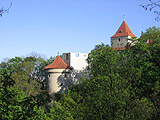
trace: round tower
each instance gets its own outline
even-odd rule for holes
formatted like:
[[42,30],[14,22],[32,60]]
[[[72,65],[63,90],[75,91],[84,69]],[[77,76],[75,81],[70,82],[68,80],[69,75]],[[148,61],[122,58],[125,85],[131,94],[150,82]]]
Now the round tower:
[[61,58],[60,56],[57,56],[55,60],[50,64],[44,68],[46,74],[45,78],[46,76],[46,82],[48,91],[50,95],[57,92],[62,92],[66,90],[67,90],[68,87],[71,83],[71,76],[70,78],[71,69]]

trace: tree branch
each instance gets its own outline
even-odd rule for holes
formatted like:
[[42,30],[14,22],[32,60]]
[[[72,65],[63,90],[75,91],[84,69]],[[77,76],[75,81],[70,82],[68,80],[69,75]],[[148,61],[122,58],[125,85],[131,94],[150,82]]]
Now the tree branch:
[[[145,5],[141,4],[140,6],[144,8],[146,10],[152,11],[153,9],[160,8],[160,0],[157,1],[149,0],[150,3]],[[154,13],[158,16],[154,19],[157,21],[160,21],[160,11],[155,10]]]
[[4,13],[8,13],[10,8],[11,8],[12,4],[12,2],[11,2],[9,7],[6,9],[3,8],[3,6],[0,10],[0,17],[1,15],[1,18]]

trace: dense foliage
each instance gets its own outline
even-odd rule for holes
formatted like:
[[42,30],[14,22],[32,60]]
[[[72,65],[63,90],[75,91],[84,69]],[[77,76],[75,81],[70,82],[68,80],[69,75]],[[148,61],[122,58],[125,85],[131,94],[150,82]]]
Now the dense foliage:
[[[126,51],[117,51],[113,49],[107,45],[102,44],[95,47],[91,52],[88,59],[90,75],[89,79],[81,80],[81,84],[74,86],[69,90],[67,94],[59,96],[57,100],[65,108],[67,112],[69,111],[74,119],[86,119],[93,120],[91,119],[110,120],[117,120],[121,119],[126,120],[159,120],[160,118],[159,114],[160,110],[160,87],[159,82],[160,72],[160,60],[159,56],[160,50],[160,29],[155,27],[147,29],[146,33],[143,33],[142,37],[135,42],[135,40],[132,41],[137,44],[134,46],[127,45]],[[59,112],[59,116],[63,114]],[[152,40],[151,42],[148,40]]]
[[47,105],[50,101],[50,97],[46,91],[43,79],[44,77],[44,72],[42,72],[43,68],[52,61],[53,61],[54,58],[50,58],[49,60],[44,60],[42,57],[38,56],[32,56],[34,55],[23,58],[21,57],[17,57],[7,60],[9,61],[2,62],[0,65],[0,115],[0,119],[7,119],[11,120],[16,119],[14,120],[20,119],[24,119],[22,120],[29,119],[43,119],[41,120],[47,119],[45,112],[48,110]]
[[[95,47],[91,52],[87,60],[89,65],[88,68],[89,74],[89,78],[81,78],[79,84],[73,86],[64,94],[57,93],[53,102],[45,89],[45,86],[43,81],[44,73],[42,68],[51,62],[53,58],[47,61],[40,57],[31,56],[24,58],[16,57],[0,64],[0,119],[35,119],[68,120],[132,120],[159,120],[160,118],[160,55],[160,28],[153,27],[148,29],[137,41],[133,40],[133,42],[137,44],[131,47],[128,43],[126,50],[122,51],[113,50],[110,46],[102,44]],[[148,41],[152,39],[152,43]]]
[[45,74],[43,70],[44,67],[49,64],[55,59],[52,56],[50,59],[46,60],[39,55],[35,53],[31,53],[33,54],[24,58],[22,57],[18,57],[12,58],[8,60],[1,63],[0,66],[0,71],[4,71],[4,69],[7,69],[9,73],[11,78],[15,81],[15,87],[16,85],[18,89],[24,91],[27,96],[32,95],[34,95],[40,92],[41,82],[44,82],[45,76]]

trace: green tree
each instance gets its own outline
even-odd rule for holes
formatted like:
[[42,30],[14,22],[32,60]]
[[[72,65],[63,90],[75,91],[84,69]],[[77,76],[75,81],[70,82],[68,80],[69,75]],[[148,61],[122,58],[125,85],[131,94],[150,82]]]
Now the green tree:
[[[160,110],[160,104],[159,106],[160,100],[160,96],[159,98],[160,93],[159,88],[160,90],[160,84],[159,86],[160,80],[159,82],[160,76],[160,72],[159,74],[160,67],[160,63],[159,65],[160,59],[159,55],[160,49],[160,29],[155,27],[153,27],[148,29],[147,28],[146,34],[145,32],[141,38],[140,38],[138,43],[134,46],[133,46],[131,50],[130,49],[131,54],[130,56],[132,60],[134,66],[137,71],[139,71],[139,79],[135,79],[132,84],[136,94],[140,97],[144,97],[148,99],[154,105],[155,111],[156,111],[154,117],[153,115],[153,119],[158,119],[160,118],[159,114]],[[149,41],[152,40],[152,42],[147,44],[146,45],[146,41]]]
[[42,81],[44,84],[45,80],[45,74],[43,69],[44,67],[54,61],[54,57],[52,57],[47,60],[46,60],[36,53],[30,55],[32,56],[28,56],[24,58],[20,57],[18,57],[12,58],[7,61],[1,63],[0,65],[0,69],[7,68],[11,74],[11,78],[15,80],[17,88],[20,90],[22,90],[29,96],[30,94],[34,95],[41,91],[40,89],[41,83]]
[[51,109],[50,110],[49,114],[48,112],[48,117],[53,120],[55,119],[56,120],[74,120],[72,115],[70,111],[69,109],[68,111],[68,108],[64,106],[62,106],[60,102],[57,102],[55,101]]
[[146,42],[149,40],[155,40],[157,42],[158,42],[157,39],[159,39],[160,37],[160,30],[159,26],[158,28],[154,26],[149,28],[148,28],[145,33],[143,33],[142,32],[141,41]]
[[74,119],[87,119],[91,120],[94,119],[98,119],[117,120],[122,119],[126,120],[131,119],[129,120],[134,120],[148,119],[152,117],[152,113],[154,112],[153,108],[153,104],[149,100],[144,97],[139,98],[136,94],[132,84],[134,80],[138,80],[140,72],[136,68],[131,58],[132,58],[130,50],[127,50],[123,52],[118,52],[107,45],[101,44],[103,45],[97,45],[94,50],[92,50],[90,54],[88,59],[90,75],[90,78],[88,79],[81,80],[80,84],[71,87],[66,95],[62,95],[58,101],[64,107],[69,110],[72,115]]
[[[137,116],[136,119],[145,119],[145,115],[149,114],[147,113],[146,113],[144,109],[139,110],[136,115],[134,111],[138,108],[140,101],[141,103],[143,102],[139,99],[137,97],[132,89],[132,84],[133,79],[137,79],[140,77],[137,77],[139,73],[136,70],[132,64],[133,63],[128,57],[129,54],[130,56],[130,51],[120,52],[118,52],[110,47],[103,44],[96,46],[96,47],[89,55],[88,61],[91,72],[91,80],[90,82],[91,86],[89,86],[91,90],[96,92],[92,92],[92,96],[97,96],[95,97],[88,97],[94,100],[91,101],[94,103],[93,108],[96,106],[95,113],[90,114],[90,118],[93,114],[94,118],[109,119],[135,119],[135,115]],[[97,115],[96,112],[100,112]],[[149,102],[147,101],[145,100],[145,102]],[[148,109],[150,109],[149,106]],[[95,116],[98,115],[100,116]]]
[[[6,119],[10,120],[11,119],[15,120],[20,119],[40,119],[42,120],[47,119],[46,115],[41,107],[44,103],[39,104],[39,101],[36,100],[38,99],[42,100],[45,97],[43,93],[43,96],[36,95],[38,96],[31,96],[27,97],[23,91],[19,90],[15,87],[14,86],[15,82],[11,77],[10,71],[4,68],[0,70],[0,84],[1,82],[0,89],[0,119]],[[47,101],[45,100],[46,103],[49,100],[49,99]]]

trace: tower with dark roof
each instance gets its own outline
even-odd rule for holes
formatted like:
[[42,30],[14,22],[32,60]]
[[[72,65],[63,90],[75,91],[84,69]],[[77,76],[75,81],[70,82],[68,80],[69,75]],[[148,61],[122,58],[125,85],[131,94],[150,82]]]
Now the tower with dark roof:
[[119,49],[123,48],[121,49],[125,48],[125,47],[129,41],[129,39],[131,39],[133,37],[137,38],[132,32],[129,27],[125,21],[123,21],[121,25],[117,31],[111,38],[111,45],[114,49],[119,48]]

